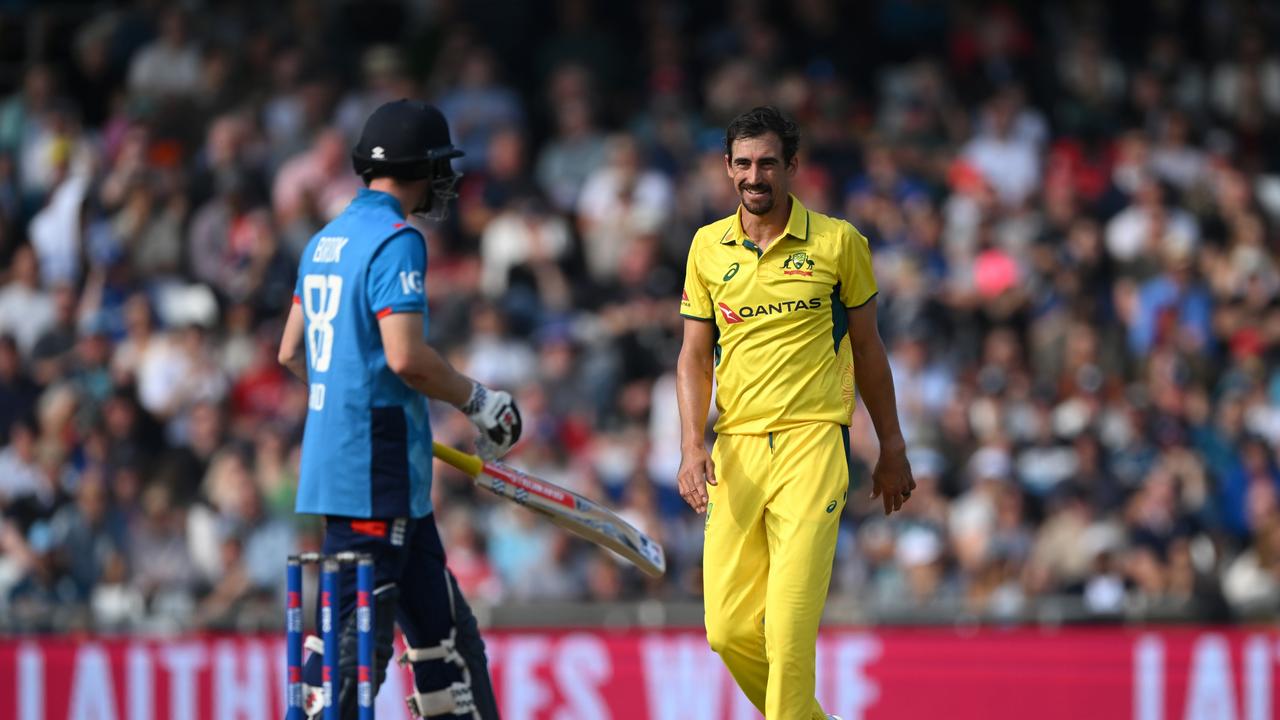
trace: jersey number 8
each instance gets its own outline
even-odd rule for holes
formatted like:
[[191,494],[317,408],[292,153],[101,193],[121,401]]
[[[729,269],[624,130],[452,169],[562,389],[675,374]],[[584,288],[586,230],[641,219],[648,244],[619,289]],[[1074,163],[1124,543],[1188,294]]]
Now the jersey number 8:
[[334,337],[334,327],[332,322],[338,313],[341,296],[343,278],[338,275],[309,274],[304,277],[303,286],[303,309],[306,316],[309,357],[311,369],[317,372],[328,372],[331,363]]

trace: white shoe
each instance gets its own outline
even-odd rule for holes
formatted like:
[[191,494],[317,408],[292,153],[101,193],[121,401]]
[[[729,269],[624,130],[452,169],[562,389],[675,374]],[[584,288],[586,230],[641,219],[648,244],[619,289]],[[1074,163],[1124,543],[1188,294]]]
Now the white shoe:
[[842,719],[837,716],[833,715],[828,715],[826,720],[840,720]]

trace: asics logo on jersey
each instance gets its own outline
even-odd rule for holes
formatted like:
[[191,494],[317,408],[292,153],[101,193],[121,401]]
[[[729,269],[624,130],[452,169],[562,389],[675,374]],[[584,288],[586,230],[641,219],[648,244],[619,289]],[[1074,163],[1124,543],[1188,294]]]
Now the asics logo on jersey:
[[340,262],[341,252],[344,246],[349,242],[349,238],[345,237],[322,237],[318,241],[314,251],[312,261],[318,263],[333,263]]
[[723,277],[722,281],[726,282],[733,278],[737,273],[739,269],[739,263],[733,262],[729,267],[727,271]]

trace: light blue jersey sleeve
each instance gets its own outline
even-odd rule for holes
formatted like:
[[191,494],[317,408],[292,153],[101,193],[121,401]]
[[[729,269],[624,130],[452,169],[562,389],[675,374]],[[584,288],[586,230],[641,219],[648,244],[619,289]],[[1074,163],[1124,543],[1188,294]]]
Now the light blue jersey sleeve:
[[417,231],[406,229],[386,241],[376,252],[369,264],[366,289],[369,306],[378,318],[392,313],[405,312],[426,313],[424,285],[424,274],[426,266],[426,252],[423,238]]

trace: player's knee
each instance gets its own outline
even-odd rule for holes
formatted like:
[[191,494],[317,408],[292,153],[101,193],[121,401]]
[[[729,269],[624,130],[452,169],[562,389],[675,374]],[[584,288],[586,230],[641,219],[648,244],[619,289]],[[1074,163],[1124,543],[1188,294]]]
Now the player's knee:
[[482,668],[487,667],[487,657],[486,646],[477,626],[473,622],[469,629],[464,629],[463,625],[458,627],[457,644],[458,650],[468,665],[473,668]]
[[758,631],[749,623],[726,621],[713,622],[709,618],[706,624],[708,643],[713,651],[722,655],[727,651],[751,642],[754,635],[758,640]]
[[478,627],[478,621],[454,580],[450,576],[450,590],[453,596],[454,624],[458,634],[458,646],[479,647],[480,651],[484,652],[484,643]]
[[720,627],[715,627],[708,622],[706,632],[708,643],[711,649],[718,654],[722,654],[727,649],[728,645],[729,634]]

